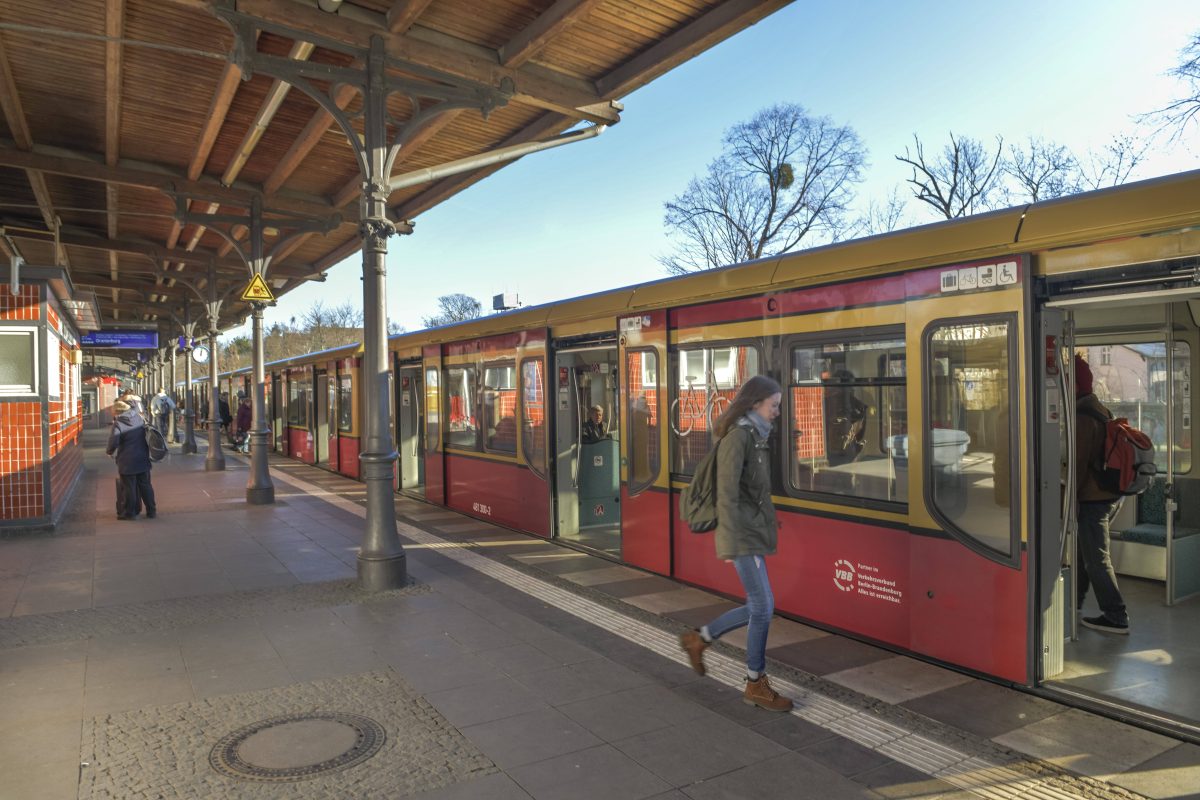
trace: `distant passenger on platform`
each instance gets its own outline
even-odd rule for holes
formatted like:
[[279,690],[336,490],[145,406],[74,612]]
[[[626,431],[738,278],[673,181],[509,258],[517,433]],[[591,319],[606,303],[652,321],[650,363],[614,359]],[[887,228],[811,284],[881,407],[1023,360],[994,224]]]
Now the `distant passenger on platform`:
[[1076,438],[1075,445],[1077,517],[1077,565],[1083,566],[1078,571],[1076,604],[1081,611],[1090,586],[1094,588],[1101,615],[1081,618],[1082,624],[1090,628],[1116,634],[1129,634],[1129,620],[1125,602],[1118,586],[1110,554],[1110,521],[1115,512],[1120,496],[1101,488],[1097,480],[1097,467],[1101,463],[1106,433],[1104,420],[1112,418],[1111,412],[1101,403],[1093,392],[1093,375],[1087,362],[1078,354],[1074,358],[1076,409]]
[[166,438],[168,433],[170,418],[176,407],[174,400],[160,387],[151,401],[150,405],[154,420],[155,427]]
[[223,393],[219,396],[218,411],[220,419],[220,427],[222,432],[228,436],[230,426],[233,421],[233,417],[230,408],[227,394]]
[[136,518],[141,506],[145,506],[146,518],[155,518],[156,506],[154,493],[150,478],[151,462],[144,421],[132,406],[122,400],[117,400],[113,406],[114,419],[106,450],[107,455],[114,456],[120,477],[118,484],[116,509],[118,520],[132,520]]
[[249,453],[249,434],[252,423],[253,411],[251,405],[251,398],[240,393],[241,397],[241,403],[237,412],[236,431],[236,450],[244,454]]
[[588,418],[584,423],[582,433],[582,443],[587,444],[596,443],[609,437],[607,424],[604,420],[604,409],[598,405],[593,405],[589,410]]
[[765,673],[765,651],[774,605],[765,558],[776,552],[778,525],[771,495],[771,463],[769,442],[774,420],[779,416],[783,390],[772,378],[760,375],[750,378],[715,424],[717,455],[715,556],[733,564],[746,596],[746,604],[726,612],[698,630],[683,634],[680,642],[697,674],[704,675],[703,651],[715,640],[731,631],[748,625],[746,650],[747,670],[743,702],[771,711],[788,712],[794,703],[773,690]]

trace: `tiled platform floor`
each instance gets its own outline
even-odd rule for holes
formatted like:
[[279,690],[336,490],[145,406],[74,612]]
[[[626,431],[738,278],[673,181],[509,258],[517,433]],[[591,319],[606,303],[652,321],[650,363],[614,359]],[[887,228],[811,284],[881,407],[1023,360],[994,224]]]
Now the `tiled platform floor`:
[[[332,706],[362,695],[357,682],[395,678],[429,705],[429,730],[448,725],[468,743],[447,748],[447,766],[483,754],[478,770],[444,770],[444,784],[401,784],[425,798],[793,797],[850,798],[1019,796],[1001,781],[975,792],[936,778],[800,716],[777,716],[743,706],[737,692],[641,645],[585,619],[590,612],[642,625],[667,636],[728,606],[719,597],[402,498],[396,500],[411,573],[420,588],[379,598],[354,592],[355,548],[362,529],[360,485],[303,465],[273,459],[277,504],[265,508],[244,505],[245,465],[232,456],[225,473],[204,473],[203,452],[155,467],[160,518],[118,523],[112,514],[111,465],[91,446],[77,508],[58,535],[0,540],[0,798],[124,797],[164,780],[178,796],[310,797],[314,784],[215,784],[203,770],[208,749],[227,729],[204,730],[157,772],[148,758],[120,768],[93,762],[97,730],[140,730],[133,717],[170,728],[222,702],[266,716],[326,680],[341,688],[324,694]],[[770,654],[783,674],[789,664],[841,692],[839,703],[884,701],[891,718],[927,720],[926,734],[987,755],[1017,751],[1036,768],[1041,758],[1087,778],[1065,779],[1050,771],[1028,796],[1069,797],[1200,797],[1200,749],[784,620],[772,625]],[[448,554],[436,541],[471,545],[460,550],[520,569],[518,579],[559,592],[568,587],[594,610],[571,613]],[[376,796],[357,770],[403,775],[404,761],[384,753],[329,780],[342,797]]]

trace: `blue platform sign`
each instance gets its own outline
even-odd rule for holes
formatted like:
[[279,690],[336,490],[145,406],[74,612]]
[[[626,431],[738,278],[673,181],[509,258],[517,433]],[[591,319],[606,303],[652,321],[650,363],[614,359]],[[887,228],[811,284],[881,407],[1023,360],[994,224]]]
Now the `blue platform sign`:
[[109,329],[85,334],[82,338],[81,347],[101,347],[131,349],[156,349],[158,345],[158,331],[142,330],[127,330]]

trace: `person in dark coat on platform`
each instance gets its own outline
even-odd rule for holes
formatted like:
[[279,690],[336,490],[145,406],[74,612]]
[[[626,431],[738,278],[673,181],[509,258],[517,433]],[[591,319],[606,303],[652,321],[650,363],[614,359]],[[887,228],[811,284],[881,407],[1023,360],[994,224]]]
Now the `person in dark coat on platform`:
[[141,504],[145,506],[147,518],[155,518],[156,506],[154,493],[150,478],[151,463],[149,447],[146,438],[145,422],[139,413],[125,401],[119,399],[113,405],[114,419],[106,451],[108,455],[114,455],[120,477],[120,487],[117,500],[117,518],[124,520],[136,519]]
[[244,453],[249,453],[249,433],[252,423],[252,413],[251,398],[243,396],[237,414],[236,428],[237,432],[238,451]]

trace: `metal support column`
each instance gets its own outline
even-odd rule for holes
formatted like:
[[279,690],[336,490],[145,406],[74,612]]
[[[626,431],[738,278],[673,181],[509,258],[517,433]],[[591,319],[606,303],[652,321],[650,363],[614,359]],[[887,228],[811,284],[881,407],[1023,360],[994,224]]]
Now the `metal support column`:
[[195,437],[195,428],[194,424],[195,410],[193,399],[192,351],[193,337],[195,325],[191,320],[190,311],[190,300],[184,303],[183,334],[183,349],[185,379],[184,384],[184,422],[185,432],[181,452],[185,454],[194,454],[198,452],[198,447]]
[[397,231],[387,215],[389,167],[387,127],[387,82],[382,39],[374,36],[368,58],[364,107],[365,154],[369,172],[365,177],[363,200],[363,219],[361,223],[363,266],[364,352],[362,373],[365,397],[365,445],[360,457],[367,496],[366,528],[357,563],[360,586],[369,590],[382,590],[403,586],[406,581],[406,557],[397,535],[393,492],[394,465],[398,459],[390,417],[386,324],[386,267],[387,239]]
[[[173,340],[167,349],[170,354],[170,387],[167,393],[172,396],[173,401],[176,397],[177,377],[176,368],[176,344]],[[169,416],[170,420],[169,427],[170,432],[168,441],[179,442],[179,432],[176,420],[177,414],[173,411]]]
[[208,301],[206,305],[208,326],[209,376],[210,391],[208,425],[208,451],[205,462],[205,471],[224,471],[226,466],[221,444],[221,424],[219,408],[219,381],[218,350],[219,317],[221,302],[217,296],[217,285],[215,266],[210,264],[207,283],[208,293]]
[[[263,332],[263,303],[254,302],[252,306],[253,398],[252,402],[251,449],[251,468],[246,490],[247,502],[251,504],[270,504],[274,502],[274,488],[269,472],[267,460],[267,449],[269,430],[266,425],[264,353]],[[261,235],[256,240],[256,247],[261,251]]]

